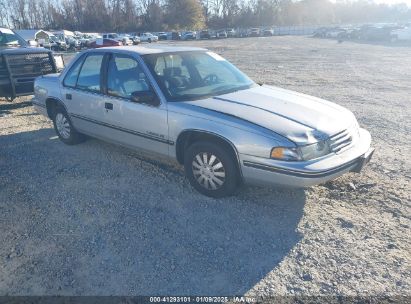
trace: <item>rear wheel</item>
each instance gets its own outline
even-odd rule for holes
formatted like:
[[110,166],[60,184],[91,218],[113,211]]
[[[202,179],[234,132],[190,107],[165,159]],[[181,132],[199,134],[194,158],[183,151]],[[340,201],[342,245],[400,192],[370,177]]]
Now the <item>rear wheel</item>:
[[207,196],[218,198],[232,195],[236,191],[239,180],[240,180],[236,162],[231,153],[226,149],[211,142],[199,142],[191,145],[185,152],[185,156],[184,163],[186,175],[189,180],[191,185],[199,192]]
[[70,120],[64,108],[59,105],[54,111],[53,122],[54,128],[61,141],[68,145],[72,145],[77,144],[85,140],[85,136],[78,132],[74,129]]

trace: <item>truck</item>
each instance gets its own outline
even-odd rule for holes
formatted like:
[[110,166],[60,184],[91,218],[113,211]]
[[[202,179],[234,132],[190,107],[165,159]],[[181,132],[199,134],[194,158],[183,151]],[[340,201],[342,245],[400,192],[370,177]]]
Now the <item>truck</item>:
[[13,101],[18,96],[32,95],[34,91],[34,81],[36,77],[52,73],[57,73],[64,68],[63,56],[53,54],[53,52],[44,48],[32,47],[21,37],[12,30],[7,28],[0,27],[0,98],[4,98],[9,101]]

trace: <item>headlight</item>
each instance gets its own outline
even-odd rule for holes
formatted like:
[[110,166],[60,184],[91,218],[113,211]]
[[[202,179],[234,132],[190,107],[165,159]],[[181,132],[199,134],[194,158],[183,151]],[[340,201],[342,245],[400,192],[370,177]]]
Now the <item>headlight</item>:
[[299,152],[297,148],[296,148],[277,147],[272,149],[271,154],[271,158],[280,160],[289,161],[295,161],[302,160]]
[[308,145],[295,148],[278,147],[272,148],[270,157],[273,159],[288,161],[298,161],[309,160],[321,157],[330,153],[330,148],[327,141],[321,141],[316,143]]
[[321,141],[316,143],[304,146],[299,147],[301,154],[303,160],[309,160],[321,157],[330,153],[330,148],[327,141]]

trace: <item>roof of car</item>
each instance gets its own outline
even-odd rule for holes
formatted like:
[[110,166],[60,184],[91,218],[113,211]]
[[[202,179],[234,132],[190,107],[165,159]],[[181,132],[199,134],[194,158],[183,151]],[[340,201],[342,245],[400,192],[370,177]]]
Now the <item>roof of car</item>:
[[141,55],[152,54],[166,53],[173,52],[196,51],[207,51],[204,48],[192,47],[172,46],[166,45],[152,45],[148,46],[128,46],[106,47],[100,49],[102,50],[110,50],[117,51],[121,50],[122,51],[133,52],[137,53]]

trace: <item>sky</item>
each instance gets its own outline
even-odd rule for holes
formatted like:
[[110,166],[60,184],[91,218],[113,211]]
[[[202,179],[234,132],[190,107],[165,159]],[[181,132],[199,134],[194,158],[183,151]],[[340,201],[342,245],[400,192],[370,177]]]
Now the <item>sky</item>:
[[[411,7],[411,0],[368,0],[368,1],[377,3],[378,4],[385,4],[390,5],[404,3],[408,6]],[[346,0],[331,0],[329,1],[336,2],[340,2],[338,1],[346,2]],[[352,1],[356,1],[357,0],[350,0]]]
[[375,0],[373,1],[377,3],[392,4],[405,3],[409,6],[411,6],[411,0]]

